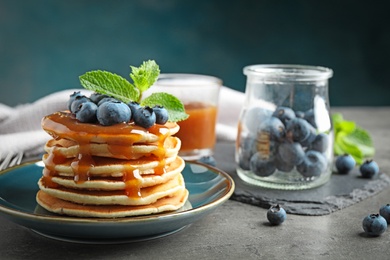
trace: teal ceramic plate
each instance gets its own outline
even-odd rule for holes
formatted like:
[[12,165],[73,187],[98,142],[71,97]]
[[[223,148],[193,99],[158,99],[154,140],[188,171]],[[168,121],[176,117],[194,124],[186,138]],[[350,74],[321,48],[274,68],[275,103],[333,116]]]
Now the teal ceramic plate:
[[185,168],[182,173],[189,193],[188,205],[180,211],[153,215],[135,217],[111,219],[81,218],[55,215],[41,208],[35,201],[35,196],[38,190],[37,182],[42,174],[43,164],[40,160],[23,164],[0,172],[0,215],[16,223],[26,227],[42,235],[59,240],[83,243],[113,243],[136,242],[167,236],[183,229],[189,225],[210,213],[227,200],[232,194],[234,190],[234,183],[231,177],[218,169],[203,164],[192,162],[186,162]]

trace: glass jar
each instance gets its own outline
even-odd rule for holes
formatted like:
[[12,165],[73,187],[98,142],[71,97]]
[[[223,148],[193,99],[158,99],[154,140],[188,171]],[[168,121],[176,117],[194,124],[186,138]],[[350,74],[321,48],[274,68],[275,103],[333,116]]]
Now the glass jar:
[[334,73],[331,69],[323,67],[298,65],[252,65],[244,68],[244,73],[247,77],[246,90],[246,98],[239,119],[235,158],[237,165],[237,174],[244,182],[268,188],[296,190],[317,187],[327,182],[331,176],[333,160],[333,147],[334,139],[330,113],[328,91],[328,81]]

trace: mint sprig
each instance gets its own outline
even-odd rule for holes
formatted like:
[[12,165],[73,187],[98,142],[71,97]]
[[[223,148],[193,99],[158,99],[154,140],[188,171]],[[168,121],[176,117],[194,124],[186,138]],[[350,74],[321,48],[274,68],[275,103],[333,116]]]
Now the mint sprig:
[[185,112],[184,107],[180,100],[174,96],[170,94],[161,92],[157,92],[152,94],[148,97],[142,100],[140,104],[143,106],[148,106],[152,107],[156,105],[160,105],[165,107],[165,109],[167,109],[169,117],[168,121],[173,122],[181,121],[186,119],[189,117],[188,116]]
[[87,72],[79,77],[81,85],[86,89],[102,94],[111,96],[126,103],[133,101],[139,102],[142,106],[151,106],[159,105],[165,107],[168,111],[169,117],[168,121],[175,122],[187,119],[189,117],[185,112],[184,106],[181,101],[172,95],[165,93],[154,93],[150,96],[142,100],[142,94],[152,86],[156,81],[160,73],[159,67],[154,60],[149,60],[144,62],[138,67],[130,66],[131,69],[130,78],[134,81],[131,83],[126,79],[116,74],[106,71],[98,70]]
[[146,61],[148,62],[143,62],[143,63],[139,68],[132,66],[130,66],[132,72],[130,73],[130,77],[133,81],[136,88],[142,93],[150,88],[156,81],[160,73],[160,70],[158,65],[153,61]]
[[127,103],[134,100],[138,100],[140,96],[140,91],[124,78],[116,74],[105,71],[98,70],[94,71],[88,72],[83,75],[79,77],[81,84],[84,88],[95,92],[108,95]]

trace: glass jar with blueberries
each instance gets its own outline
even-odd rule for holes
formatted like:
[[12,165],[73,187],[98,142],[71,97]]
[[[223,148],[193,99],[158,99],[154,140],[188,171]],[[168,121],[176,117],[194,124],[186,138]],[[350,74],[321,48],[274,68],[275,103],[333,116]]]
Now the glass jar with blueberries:
[[333,131],[330,114],[328,92],[328,81],[334,73],[331,69],[323,67],[298,65],[252,65],[244,68],[244,73],[247,77],[246,90],[246,99],[240,115],[236,148],[237,175],[245,182],[268,188],[296,190],[317,187],[327,182],[331,176],[333,159]]

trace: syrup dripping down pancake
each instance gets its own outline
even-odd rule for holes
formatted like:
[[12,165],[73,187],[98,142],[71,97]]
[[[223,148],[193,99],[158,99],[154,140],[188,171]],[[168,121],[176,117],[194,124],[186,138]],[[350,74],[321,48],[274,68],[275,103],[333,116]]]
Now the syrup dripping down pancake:
[[165,183],[157,185],[143,188],[140,189],[139,196],[128,196],[125,191],[120,190],[118,191],[103,191],[74,189],[70,189],[63,187],[51,188],[47,187],[43,184],[42,179],[38,182],[39,188],[46,193],[57,198],[79,204],[98,205],[147,205],[155,202],[159,199],[167,196],[171,196],[177,192],[185,189],[184,180],[181,174]]
[[[36,199],[40,206],[51,212],[58,214],[82,217],[111,218],[117,218],[128,217],[161,213],[163,212],[179,210],[185,206],[188,196],[188,190],[183,190],[171,196],[162,198],[153,203],[148,205],[138,206],[108,205],[105,206],[87,205],[76,204],[51,196],[43,191],[39,191],[37,194]],[[190,204],[187,208],[191,208]]]
[[188,197],[182,173],[185,163],[178,155],[181,144],[180,139],[172,136],[180,130],[176,123],[170,123],[163,125],[155,125],[147,129],[137,126],[132,123],[121,123],[110,126],[81,123],[70,112],[58,112],[45,117],[42,121],[42,128],[54,138],[46,143],[45,150],[42,160],[45,165],[42,178],[38,182],[40,190],[37,194],[36,201],[44,208],[54,213],[88,217],[118,217],[143,215],[175,210],[183,206]]
[[[178,138],[169,136],[165,139],[163,147],[159,147],[158,143],[139,144],[129,145],[100,143],[88,143],[90,154],[93,156],[107,157],[121,159],[138,159],[144,156],[148,156],[153,155],[159,157],[165,156],[166,157],[176,156],[181,146],[181,142]],[[80,146],[77,142],[65,139],[51,139],[46,144],[44,148],[48,154],[56,154],[57,156],[61,156],[65,158],[75,158],[80,152]]]
[[[51,177],[51,182],[63,187],[73,189],[100,190],[126,190],[126,184],[123,178],[123,172],[115,174],[121,177],[110,177],[112,176],[104,177],[99,177],[93,176],[90,180],[83,182],[78,183],[74,181],[74,176],[68,176],[65,174],[57,173],[59,175]],[[185,164],[183,158],[177,157],[175,161],[169,164],[163,174],[149,174],[139,175],[139,187],[142,188],[156,185],[164,183],[180,174],[184,168]]]
[[161,139],[160,136],[171,136],[179,131],[179,126],[175,123],[168,123],[165,125],[155,125],[148,129],[136,126],[133,124],[123,123],[110,126],[104,126],[96,124],[80,123],[70,112],[57,112],[43,118],[41,124],[43,129],[55,139],[66,139],[74,141],[80,144],[91,143],[102,143],[128,145],[132,145],[138,143],[153,143],[157,142]]
[[[136,160],[123,160],[110,158],[98,157],[92,157],[94,165],[88,168],[88,175],[93,176],[106,176],[119,177],[123,176],[123,172],[127,172],[132,171],[136,169],[139,170],[141,175],[146,174],[158,174],[155,169],[161,168],[165,165],[172,163],[176,160],[177,156],[174,156],[160,160],[157,158],[143,158]],[[53,161],[49,154],[44,154],[42,158],[45,165],[45,169],[51,171],[50,175],[57,175],[57,173],[62,176],[75,176],[75,170],[72,165],[75,161],[71,158],[65,159],[60,162],[53,162]]]

